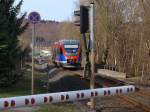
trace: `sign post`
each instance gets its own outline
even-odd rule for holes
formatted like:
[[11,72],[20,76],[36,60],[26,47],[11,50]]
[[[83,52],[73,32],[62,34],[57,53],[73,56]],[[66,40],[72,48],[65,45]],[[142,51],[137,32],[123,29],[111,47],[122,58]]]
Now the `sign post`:
[[31,12],[28,17],[29,22],[32,23],[32,71],[31,84],[31,94],[34,94],[34,46],[35,40],[34,42],[35,34],[35,24],[41,20],[40,14],[37,12]]

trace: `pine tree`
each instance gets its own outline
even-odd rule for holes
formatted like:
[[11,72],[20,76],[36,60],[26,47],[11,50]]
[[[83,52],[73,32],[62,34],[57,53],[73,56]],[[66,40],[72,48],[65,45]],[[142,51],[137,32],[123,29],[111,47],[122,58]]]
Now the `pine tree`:
[[26,15],[26,13],[25,13],[20,17],[18,17],[23,0],[21,0],[15,7],[14,5],[14,1],[16,0],[0,0],[0,85],[10,85],[17,79],[19,74],[17,71],[19,65],[21,54],[22,56],[22,51],[19,45],[18,44],[18,36],[27,28],[28,24],[29,23],[25,23],[23,26],[23,21]]

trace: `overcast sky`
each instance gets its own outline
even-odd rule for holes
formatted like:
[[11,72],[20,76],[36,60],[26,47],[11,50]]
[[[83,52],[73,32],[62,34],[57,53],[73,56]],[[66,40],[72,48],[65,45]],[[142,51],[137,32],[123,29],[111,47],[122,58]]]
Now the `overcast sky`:
[[[42,19],[51,20],[62,21],[66,20],[70,20],[72,17],[73,12],[75,7],[75,3],[76,4],[78,0],[24,0],[21,10],[21,12],[27,12],[28,14],[33,11],[36,11],[40,13]],[[15,4],[19,2],[17,1],[21,1],[19,0],[15,0]]]

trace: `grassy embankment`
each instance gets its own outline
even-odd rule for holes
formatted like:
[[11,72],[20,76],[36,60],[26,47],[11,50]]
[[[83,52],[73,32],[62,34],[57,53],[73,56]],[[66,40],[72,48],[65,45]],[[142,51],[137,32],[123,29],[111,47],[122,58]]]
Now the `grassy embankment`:
[[[0,98],[5,97],[21,96],[24,95],[30,95],[31,91],[31,72],[29,71],[27,72],[25,72],[23,79],[15,85],[11,86],[13,87],[4,88],[0,88]],[[63,103],[65,104],[49,104],[40,106],[39,109],[33,112],[81,112],[79,108],[78,108],[74,105],[71,103],[67,103],[69,104]],[[45,93],[46,91],[46,89],[42,87],[43,85],[41,83],[41,78],[42,80],[45,76],[46,78],[46,73],[43,73],[35,72],[35,94],[41,93]],[[9,112],[16,112],[14,111],[6,111]]]
[[[0,97],[8,97],[17,96],[26,95],[30,95],[31,93],[31,73],[29,70],[28,72],[26,71],[23,78],[16,84],[11,87],[3,88],[0,89]],[[35,92],[36,94],[41,93],[43,93],[45,91],[42,87],[40,80],[42,78],[46,76],[46,74],[42,73],[35,72]]]

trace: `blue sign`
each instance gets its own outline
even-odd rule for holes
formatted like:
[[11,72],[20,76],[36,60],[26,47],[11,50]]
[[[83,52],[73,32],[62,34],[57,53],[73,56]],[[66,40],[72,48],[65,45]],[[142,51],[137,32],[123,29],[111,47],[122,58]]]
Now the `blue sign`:
[[41,19],[41,17],[39,13],[37,12],[31,12],[28,16],[29,23],[30,22],[34,24],[40,21]]

